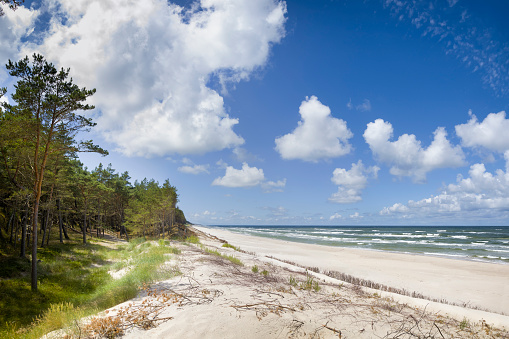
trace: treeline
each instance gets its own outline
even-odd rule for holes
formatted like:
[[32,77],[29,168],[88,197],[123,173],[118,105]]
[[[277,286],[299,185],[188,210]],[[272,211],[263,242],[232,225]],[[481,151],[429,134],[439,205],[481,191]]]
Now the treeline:
[[[116,173],[110,164],[106,169],[101,165],[90,171],[77,160],[79,152],[94,152],[104,155],[109,153],[90,140],[76,141],[77,134],[89,131],[95,124],[92,120],[78,113],[95,108],[84,102],[96,91],[78,87],[69,76],[70,69],[58,70],[41,55],[34,54],[32,60],[27,57],[14,63],[10,59],[6,67],[10,75],[18,79],[12,97],[14,104],[2,103],[0,109],[0,244],[10,244],[19,250],[20,256],[25,256],[31,247],[32,271],[32,290],[37,290],[37,248],[48,245],[53,230],[58,227],[59,242],[64,242],[68,237],[67,232],[78,231],[82,234],[84,244],[92,233],[98,234],[106,230],[118,232],[122,235],[159,236],[169,235],[175,223],[186,223],[184,215],[176,206],[178,200],[177,189],[166,180],[162,185],[151,179],[130,184],[128,172]],[[0,97],[6,93],[6,88],[0,88]]]
[[[81,232],[85,244],[87,237],[101,235],[106,231],[112,231],[124,237],[135,236],[168,237],[177,225],[181,225],[187,222],[183,213],[176,205],[178,201],[177,189],[166,180],[162,185],[153,180],[136,181],[131,185],[128,172],[118,173],[109,164],[106,168],[102,164],[90,171],[74,158],[64,157],[58,167],[47,169],[39,211],[39,247],[48,246],[51,237],[56,235],[62,243],[69,238],[67,232]],[[33,196],[30,190],[19,189],[9,181],[7,173],[12,170],[5,167],[6,160],[2,152],[0,168],[0,240],[18,248],[20,256],[26,256],[26,249],[30,244],[32,228],[31,220],[33,207]],[[26,173],[18,172],[21,177],[30,177],[29,168],[24,167]]]

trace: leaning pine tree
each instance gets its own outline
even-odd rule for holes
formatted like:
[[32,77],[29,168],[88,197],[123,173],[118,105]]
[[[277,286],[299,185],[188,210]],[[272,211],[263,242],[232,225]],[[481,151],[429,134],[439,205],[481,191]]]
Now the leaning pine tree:
[[[95,107],[84,103],[88,97],[95,93],[95,89],[89,90],[77,86],[69,76],[70,69],[58,71],[52,64],[47,62],[42,55],[34,54],[32,64],[28,57],[14,63],[10,59],[6,67],[10,75],[19,78],[12,96],[17,105],[6,107],[14,114],[18,114],[31,121],[30,144],[33,149],[31,162],[33,191],[32,232],[32,258],[31,285],[32,291],[37,291],[37,238],[39,205],[46,166],[53,153],[65,151],[70,154],[79,151],[97,152],[103,154],[108,153],[90,141],[77,142],[73,139],[79,131],[86,131],[96,125],[90,119],[76,113],[76,111],[90,110]],[[71,143],[61,143],[62,138],[73,141]]]

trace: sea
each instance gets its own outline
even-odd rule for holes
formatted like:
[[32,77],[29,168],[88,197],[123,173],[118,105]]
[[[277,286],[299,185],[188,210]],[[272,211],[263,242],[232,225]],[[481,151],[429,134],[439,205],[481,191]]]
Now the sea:
[[248,235],[305,243],[382,251],[434,256],[465,260],[509,264],[509,226],[486,226],[478,227],[450,226],[422,227],[400,226],[395,227],[391,226],[303,226],[214,226],[237,233]]

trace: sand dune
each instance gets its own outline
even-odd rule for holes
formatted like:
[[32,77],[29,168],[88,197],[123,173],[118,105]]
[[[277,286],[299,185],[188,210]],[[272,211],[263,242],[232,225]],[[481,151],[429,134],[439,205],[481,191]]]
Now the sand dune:
[[[355,251],[292,243],[235,234],[219,229],[196,227],[201,240],[200,244],[173,243],[183,251],[166,263],[163,269],[179,269],[183,275],[145,287],[138,297],[85,320],[80,325],[79,337],[94,337],[120,335],[126,338],[344,338],[509,338],[509,316],[438,303],[380,291],[346,283],[326,275],[306,270],[300,266],[317,267],[321,270],[344,269],[351,274],[371,279],[379,279],[409,289],[427,287],[426,293],[461,301],[468,296],[486,308],[503,310],[503,305],[491,296],[498,295],[500,299],[507,298],[502,286],[507,277],[504,265],[495,265],[453,261],[426,257],[398,255],[368,251]],[[489,282],[475,276],[480,273],[489,275]],[[498,289],[486,292],[483,286],[491,286]],[[225,240],[235,248],[223,247]]]

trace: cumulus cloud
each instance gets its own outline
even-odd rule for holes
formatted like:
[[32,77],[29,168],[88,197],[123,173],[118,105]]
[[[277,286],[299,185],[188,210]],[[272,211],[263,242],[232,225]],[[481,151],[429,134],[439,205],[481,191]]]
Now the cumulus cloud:
[[393,136],[393,128],[391,124],[381,119],[378,119],[373,122],[369,123],[363,135],[375,157],[379,160],[391,166],[390,173],[398,177],[407,176],[412,177],[414,181],[420,182],[426,180],[426,174],[434,169],[459,167],[465,165],[465,156],[460,146],[452,146],[448,139],[446,138],[447,134],[443,127],[438,127],[434,133],[434,138],[432,142],[427,148],[423,148],[420,141],[416,139],[415,135],[403,134],[395,141],[389,141]]
[[202,0],[186,8],[161,0],[133,1],[95,0],[47,0],[47,10],[52,16],[49,28],[43,34],[43,39],[26,45],[24,52],[39,51],[56,64],[70,68],[76,83],[98,90],[92,99],[100,114],[96,121],[107,139],[117,144],[120,150],[127,155],[197,154],[239,146],[245,141],[233,129],[239,121],[226,113],[222,96],[210,86],[211,80],[215,80],[224,86],[248,79],[252,73],[266,64],[272,45],[279,42],[285,34],[286,3],[276,0]]
[[329,220],[341,219],[342,217],[342,215],[338,213],[336,213],[332,215],[329,218]]
[[208,170],[208,165],[196,165],[188,166],[190,165],[186,165],[184,166],[178,167],[178,171],[183,172],[181,173],[193,174],[195,175],[203,173],[209,173]]
[[[21,40],[30,36],[34,29],[35,21],[39,13],[37,10],[31,10],[21,6],[15,11],[8,9],[5,10],[5,14],[0,18],[0,59],[4,62],[10,59],[17,62],[19,50],[21,46]],[[8,74],[3,66],[0,69],[0,83],[6,81]],[[0,7],[6,8],[8,6],[0,5]]]
[[194,164],[192,160],[188,158],[183,158],[181,162],[185,164],[185,166],[178,167],[178,169],[177,170],[183,173],[191,174],[195,175],[203,173],[209,173],[208,169],[210,165],[200,165]]
[[277,182],[271,181],[267,181],[263,183],[262,182],[262,187],[266,193],[279,192],[283,192],[283,189],[286,185],[286,177],[285,179],[276,181]]
[[301,104],[299,108],[301,119],[293,132],[275,139],[276,149],[280,154],[283,159],[298,159],[306,161],[315,162],[321,159],[338,157],[350,153],[351,147],[348,141],[353,135],[351,131],[347,128],[346,122],[340,119],[334,118],[329,107],[322,104],[315,95],[307,98]]
[[361,194],[363,189],[367,186],[368,176],[376,178],[379,170],[378,166],[366,167],[364,165],[360,159],[357,163],[353,163],[350,170],[347,170],[343,168],[336,168],[333,173],[333,177],[331,179],[334,184],[338,185],[338,192],[335,193],[328,199],[332,202],[345,204],[358,202],[362,200]]
[[483,147],[491,151],[503,152],[509,149],[509,119],[506,119],[506,112],[502,111],[498,113],[491,113],[487,115],[485,119],[481,122],[478,121],[476,116],[469,110],[469,114],[471,118],[467,123],[455,126],[456,133],[461,139],[462,145],[466,147]]
[[397,203],[392,206],[384,208],[380,213],[382,215],[393,215],[406,217],[419,216],[457,216],[463,218],[466,216],[470,216],[495,219],[499,218],[503,219],[509,217],[509,151],[506,151],[504,155],[506,162],[506,170],[499,169],[492,173],[487,171],[484,164],[480,163],[471,166],[469,172],[469,177],[465,178],[458,176],[457,183],[447,185],[440,194],[436,195],[417,201],[410,200],[407,204]]
[[255,167],[249,167],[247,163],[243,163],[242,168],[240,169],[236,169],[232,166],[227,166],[225,176],[216,178],[211,185],[230,187],[251,187],[259,185],[266,180],[265,179],[263,169],[259,169]]
[[354,212],[356,213],[350,215],[349,217],[352,219],[360,219],[364,217],[357,212]]
[[225,163],[221,161],[221,167],[225,169],[225,176],[216,178],[211,185],[230,187],[248,187],[261,186],[265,193],[282,192],[286,184],[286,178],[278,181],[272,181],[266,180],[263,170],[255,167],[250,167],[245,161],[243,164],[241,169],[236,169],[232,166],[229,166]]

